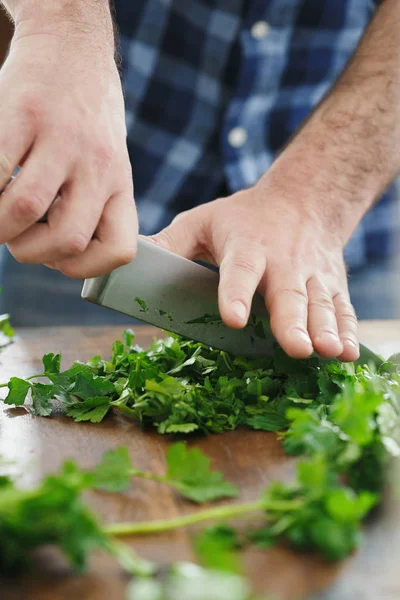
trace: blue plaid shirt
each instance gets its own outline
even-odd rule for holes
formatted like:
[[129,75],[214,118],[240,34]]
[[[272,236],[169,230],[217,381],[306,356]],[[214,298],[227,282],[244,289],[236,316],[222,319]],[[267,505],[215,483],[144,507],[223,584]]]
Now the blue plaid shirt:
[[[134,176],[135,192],[142,234],[154,233],[168,224],[177,213],[217,198],[224,188],[229,193],[251,186],[265,173],[281,148],[314,106],[327,91],[345,66],[372,16],[376,4],[371,0],[115,0],[116,16],[121,38],[122,69],[127,109],[128,143]],[[398,223],[395,192],[393,188],[365,218],[345,250],[349,267],[358,267],[369,261],[385,258],[393,252],[395,230]]]

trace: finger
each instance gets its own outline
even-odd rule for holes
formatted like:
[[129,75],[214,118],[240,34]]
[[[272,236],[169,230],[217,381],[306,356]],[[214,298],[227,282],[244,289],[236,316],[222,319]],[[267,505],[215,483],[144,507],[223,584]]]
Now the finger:
[[258,245],[252,245],[246,240],[237,239],[224,249],[224,255],[220,264],[219,301],[219,308],[221,316],[226,325],[235,329],[244,327],[248,321],[253,297],[266,268],[266,259],[264,249]]
[[77,279],[96,277],[110,272],[116,268],[132,261],[136,254],[138,225],[135,205],[131,193],[124,193],[114,196],[108,201],[105,207],[94,238],[90,243],[87,249],[79,256],[49,263],[50,267],[58,269],[67,276]]
[[322,358],[333,358],[339,356],[343,351],[343,345],[339,338],[337,321],[334,304],[331,295],[328,290],[319,279],[318,277],[312,276],[307,283],[308,303],[308,331],[312,341],[315,350]]
[[285,271],[275,267],[267,270],[266,299],[266,305],[270,315],[270,322],[272,331],[278,342],[288,355],[294,358],[307,358],[313,351],[312,343],[307,330],[308,299],[305,281],[293,270]]
[[20,114],[9,114],[0,112],[0,192],[6,187],[13,173],[29,150],[33,143],[34,139],[34,129],[29,120],[22,119]]
[[46,223],[36,223],[8,244],[11,252],[18,261],[25,263],[36,264],[53,262],[77,255],[81,255],[87,248],[92,238],[101,216],[106,200],[103,193],[101,197],[97,187],[82,176],[76,176],[74,180],[64,185],[60,195],[48,211]]
[[0,199],[0,244],[12,240],[22,234],[44,216],[57,195],[65,179],[66,173],[66,168],[61,160],[56,160],[50,148],[45,146],[37,148],[33,147],[31,152],[23,167],[14,180],[6,189]]
[[360,352],[358,338],[358,324],[356,315],[347,293],[342,293],[335,294],[333,301],[335,308],[339,334],[339,336],[343,345],[343,351],[339,358],[344,361],[349,362],[357,360],[360,356]]
[[194,209],[181,213],[174,219],[170,225],[155,235],[144,238],[155,243],[161,247],[190,260],[194,260],[206,254],[205,247],[206,246],[204,233],[207,226],[205,221],[206,215],[204,212],[198,209]]

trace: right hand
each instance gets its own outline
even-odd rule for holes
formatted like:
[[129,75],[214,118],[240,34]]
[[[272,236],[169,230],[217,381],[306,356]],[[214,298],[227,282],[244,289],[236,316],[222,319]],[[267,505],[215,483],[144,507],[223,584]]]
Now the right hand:
[[[123,98],[118,71],[114,60],[113,43],[97,41],[75,23],[58,28],[44,27],[31,18],[17,25],[9,56],[0,72],[0,191],[6,188],[0,198],[0,243],[6,243],[15,258],[22,263],[42,263],[71,277],[79,279],[101,275],[133,259],[136,251],[138,225],[133,196],[132,176],[127,149]],[[22,167],[16,179],[6,187],[17,165]],[[37,223],[47,213],[47,223]],[[60,197],[52,204],[58,193]]]

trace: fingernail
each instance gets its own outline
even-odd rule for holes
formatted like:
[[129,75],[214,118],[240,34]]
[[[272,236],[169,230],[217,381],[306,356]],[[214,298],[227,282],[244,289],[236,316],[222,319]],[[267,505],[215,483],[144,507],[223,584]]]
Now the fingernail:
[[247,316],[247,309],[245,305],[240,301],[233,301],[231,305],[232,310],[236,316],[240,319],[241,322],[245,321]]
[[303,330],[298,328],[294,328],[291,332],[292,336],[295,337],[311,346],[312,345],[311,340],[308,334]]

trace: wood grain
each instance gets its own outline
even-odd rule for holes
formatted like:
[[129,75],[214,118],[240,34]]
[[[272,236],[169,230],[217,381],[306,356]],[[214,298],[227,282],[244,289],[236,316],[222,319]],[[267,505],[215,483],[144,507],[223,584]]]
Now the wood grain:
[[[274,594],[280,600],[295,600],[319,593],[327,600],[376,599],[394,600],[400,598],[400,587],[395,556],[400,552],[400,521],[396,508],[387,509],[368,529],[365,544],[357,555],[340,565],[330,565],[315,556],[297,554],[285,548],[275,548],[268,551],[248,551],[245,556],[246,571],[257,590]],[[111,417],[101,424],[77,424],[61,416],[49,419],[35,417],[25,409],[12,409],[0,404],[0,453],[15,461],[14,470],[23,486],[29,486],[39,481],[44,474],[56,470],[67,456],[74,458],[83,466],[90,467],[99,461],[104,451],[123,445],[128,446],[137,467],[163,474],[165,452],[172,440],[149,431],[143,432],[134,424],[120,415]],[[31,599],[40,600],[79,598],[83,600],[123,600],[126,581],[114,561],[105,556],[95,555],[88,575],[76,576],[53,550],[46,549],[37,560],[37,568],[30,574],[12,581],[1,582],[0,595],[1,600]],[[241,488],[240,501],[255,499],[272,479],[289,479],[292,473],[293,461],[285,456],[274,434],[244,430],[190,440],[190,444],[199,446],[211,457],[214,467],[223,471],[229,479]],[[0,358],[0,380],[5,381],[11,376],[25,376],[39,371],[43,353],[62,351],[64,367],[77,359],[86,360],[96,354],[109,355],[112,342],[122,336],[120,327],[92,328],[35,329],[22,331],[15,343],[4,350]],[[181,500],[166,488],[153,482],[139,480],[133,482],[130,490],[123,495],[91,494],[88,500],[106,522],[166,518],[196,510],[190,503]],[[135,538],[129,541],[144,557],[164,563],[192,558],[191,539],[196,530],[192,529],[150,537]],[[400,321],[362,324],[362,341],[386,356],[400,348]],[[145,347],[158,332],[152,328],[139,328],[137,341]]]

